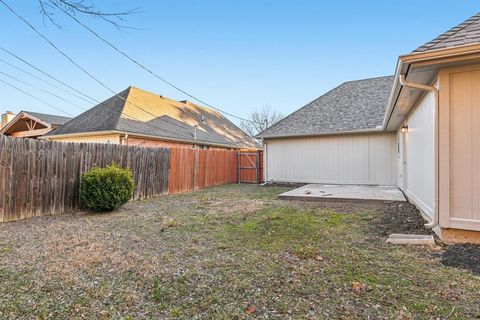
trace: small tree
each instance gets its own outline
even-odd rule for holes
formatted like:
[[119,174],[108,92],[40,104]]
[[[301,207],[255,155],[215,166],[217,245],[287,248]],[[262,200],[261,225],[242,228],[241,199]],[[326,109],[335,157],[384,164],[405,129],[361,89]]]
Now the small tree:
[[285,117],[280,113],[272,109],[269,105],[266,105],[261,108],[255,110],[249,115],[248,120],[250,121],[242,121],[240,124],[243,130],[252,137],[266,129],[279,121]]
[[80,193],[83,206],[88,210],[97,211],[110,211],[118,208],[130,200],[133,194],[134,186],[133,176],[131,170],[119,168],[114,162],[111,165],[104,168],[95,167],[83,174],[81,182],[81,188]]

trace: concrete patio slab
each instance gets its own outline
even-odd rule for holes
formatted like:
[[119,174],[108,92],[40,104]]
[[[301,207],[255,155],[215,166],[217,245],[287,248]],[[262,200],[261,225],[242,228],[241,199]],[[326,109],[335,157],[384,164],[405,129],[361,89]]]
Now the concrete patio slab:
[[317,184],[309,184],[299,188],[280,194],[278,199],[293,200],[320,201],[362,201],[366,202],[375,201],[389,202],[400,201],[406,201],[406,200],[403,194],[397,187],[391,186],[378,186],[356,185],[339,185]]
[[391,234],[387,240],[386,239],[386,243],[405,245],[435,245],[435,241],[433,235],[426,235],[404,234]]

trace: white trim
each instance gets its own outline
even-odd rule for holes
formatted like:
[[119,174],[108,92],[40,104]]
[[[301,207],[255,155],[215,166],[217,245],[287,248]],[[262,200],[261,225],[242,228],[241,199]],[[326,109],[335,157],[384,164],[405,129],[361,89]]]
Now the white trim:
[[15,117],[2,128],[0,130],[0,134],[4,134],[16,123],[20,120],[22,120],[24,116],[25,116],[37,122],[38,123],[40,123],[48,128],[52,128],[52,124],[49,123],[24,111],[22,111],[16,115],[15,116]]
[[289,138],[317,137],[329,136],[342,135],[357,134],[376,133],[385,133],[394,132],[394,130],[390,131],[386,131],[382,128],[373,128],[371,129],[365,129],[349,131],[334,132],[330,132],[315,134],[308,133],[306,134],[297,134],[269,136],[257,136],[257,137],[265,140]]
[[413,194],[407,190],[400,189],[404,192],[404,193],[408,200],[410,202],[416,206],[419,210],[426,221],[430,222],[432,219],[433,215],[433,211],[431,207],[426,204],[418,198]]
[[396,182],[394,183],[389,183],[383,184],[375,183],[367,181],[361,181],[353,183],[348,181],[343,181],[323,180],[295,179],[271,179],[266,182],[275,183],[295,183],[316,184],[320,184],[343,185],[359,185],[382,186],[393,186],[397,187]]

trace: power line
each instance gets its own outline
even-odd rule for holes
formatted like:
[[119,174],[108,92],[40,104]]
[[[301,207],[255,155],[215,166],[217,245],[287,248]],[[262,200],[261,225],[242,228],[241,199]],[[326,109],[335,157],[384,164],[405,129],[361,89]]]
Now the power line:
[[[53,105],[27,92],[17,87],[12,84],[5,81],[0,78],[0,82],[1,82],[21,92],[26,95],[43,103],[53,108],[58,111],[68,115],[72,117],[74,117],[75,116],[65,111],[60,108]],[[187,138],[191,138],[192,137],[188,136],[182,134],[178,132],[173,132],[169,130],[159,127],[150,123],[147,123],[140,120],[123,112],[122,114],[128,118],[141,122],[156,129],[169,133],[177,134]],[[6,76],[14,79],[18,81],[18,79],[16,79],[0,71],[0,73],[4,74]],[[79,107],[85,111],[89,110],[82,107]],[[103,101],[102,103],[99,104],[103,104]]]
[[34,88],[43,92],[51,95],[61,100],[80,108],[83,109],[81,106],[55,94],[47,90],[45,90],[37,86],[27,82],[19,79],[6,73],[2,71],[0,71],[0,74],[2,74],[7,77],[16,81],[22,83],[26,85]]
[[4,48],[0,46],[0,50],[2,50],[7,53],[26,64],[32,68],[63,85],[68,88],[92,100],[95,102],[99,103],[99,101],[93,98],[88,96],[69,85],[59,80],[47,73],[36,67],[27,61],[23,59],[17,55]]
[[[15,57],[21,61],[27,64],[31,67],[41,72],[57,82],[62,84],[72,89],[86,97],[94,101],[99,104],[103,104],[103,103],[88,95],[80,91],[69,85],[57,78],[49,74],[44,71],[42,71],[32,64],[21,58],[9,51],[1,47],[0,48],[1,49]],[[3,62],[7,64],[36,78],[43,82],[47,82],[46,81],[27,71],[17,67],[13,65],[2,59],[0,59]],[[157,129],[174,134],[178,134],[183,135],[178,132],[173,132],[155,125],[149,123],[145,123],[153,128]],[[130,119],[142,122],[140,119],[133,117],[129,115],[124,112],[123,114]],[[68,91],[63,89],[60,87],[53,84],[49,83],[51,85],[70,94],[73,94]],[[164,120],[167,122],[175,125],[183,129],[184,128],[174,123]],[[75,95],[80,98],[89,103],[91,102],[79,96]],[[87,111],[88,109],[79,106],[82,110]],[[185,137],[190,138],[190,136],[182,135]],[[9,75],[3,73],[7,76]],[[30,85],[25,82],[25,84]]]
[[45,83],[61,91],[78,98],[83,100],[88,103],[92,102],[88,100],[79,95],[73,93],[44,79],[43,79],[32,73],[19,67],[12,64],[0,58],[0,61],[8,65],[13,68],[31,76],[32,77]]
[[[21,20],[31,28],[38,35],[46,41],[57,51],[70,61],[73,64],[82,71],[116,96],[127,103],[129,103],[135,107],[152,116],[155,118],[158,118],[158,116],[142,108],[117,94],[114,90],[110,88],[97,78],[90,73],[85,69],[77,63],[65,53],[61,50],[52,42],[42,34],[32,25],[25,19],[19,15],[10,7],[2,0],[0,2],[6,6],[15,16]],[[183,134],[179,132],[173,132],[169,130],[162,128],[127,115],[124,113],[127,116],[145,124],[152,126],[162,131],[166,132],[180,135],[186,137],[189,139],[192,137]],[[179,125],[166,121],[179,127]],[[8,53],[11,53],[6,50],[1,48]],[[180,128],[184,129],[183,127]]]
[[0,78],[0,82],[1,82],[23,93],[26,95],[31,97],[53,108],[58,111],[68,115],[72,117],[74,117],[73,115],[51,104],[19,88],[1,79]]
[[[129,103],[141,110],[151,115],[155,118],[159,118],[156,115],[144,109],[122,97],[119,95],[112,89],[106,85],[100,80],[94,76],[84,68],[81,66],[65,53],[61,50],[52,42],[45,36],[41,33],[31,24],[25,19],[17,13],[9,6],[2,0],[0,0],[1,3],[19,19],[32,29],[35,33],[43,39],[58,52],[73,64],[79,69],[106,89],[111,92],[116,96],[127,103]],[[182,135],[190,139],[190,136],[186,136],[178,132],[174,132],[167,130],[163,128],[157,127],[159,129],[165,132],[167,132]],[[149,123],[136,119],[143,123],[149,124]]]
[[107,40],[100,36],[99,34],[83,23],[77,18],[54,2],[50,0],[50,2],[75,21],[91,33],[96,37],[109,46],[132,62],[152,75],[166,84],[193,99],[205,105],[222,113],[238,119],[243,121],[252,122],[252,121],[235,115],[222,110],[200,99],[177,86],[171,82],[167,80],[136,60],[120,49]]

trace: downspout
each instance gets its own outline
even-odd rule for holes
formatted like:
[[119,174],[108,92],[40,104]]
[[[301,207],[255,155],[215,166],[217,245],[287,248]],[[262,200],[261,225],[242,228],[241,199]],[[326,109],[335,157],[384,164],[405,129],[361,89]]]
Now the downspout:
[[438,207],[439,197],[439,189],[438,185],[439,179],[439,154],[438,150],[439,120],[438,113],[439,115],[439,92],[436,87],[423,84],[408,82],[406,79],[405,74],[400,74],[399,77],[400,84],[403,86],[422,90],[432,92],[434,96],[434,162],[434,199],[432,216],[432,221],[424,225],[426,229],[431,229],[437,226],[439,221],[439,211]]

